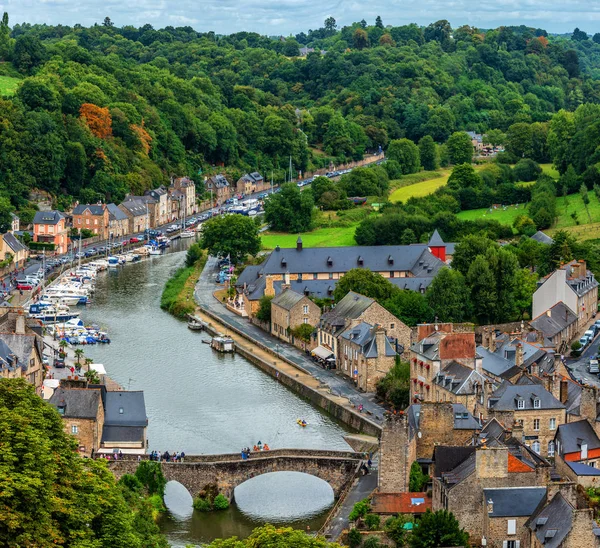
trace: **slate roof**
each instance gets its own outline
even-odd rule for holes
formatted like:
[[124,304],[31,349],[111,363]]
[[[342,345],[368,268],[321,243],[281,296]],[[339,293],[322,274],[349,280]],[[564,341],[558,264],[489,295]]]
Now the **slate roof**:
[[545,500],[547,489],[544,487],[511,487],[509,488],[483,489],[485,504],[487,504],[490,500],[493,501],[493,512],[489,513],[489,517],[522,517],[531,516],[536,510]]
[[[105,400],[105,425],[112,426],[146,426],[148,422],[143,391],[113,391],[106,393]],[[120,409],[124,410],[120,414]]]
[[126,220],[128,217],[116,204],[112,203],[107,205],[109,212],[109,220],[114,220],[119,221]]
[[476,449],[474,446],[450,446],[436,445],[434,448],[433,457],[433,461],[435,464],[435,473],[436,477],[440,477],[443,474],[453,470],[473,454],[475,453]]
[[90,211],[91,215],[96,216],[103,216],[104,212],[105,206],[101,204],[78,204],[73,210],[72,215],[79,215],[83,214],[86,210]]
[[572,527],[574,509],[559,492],[547,506],[530,518],[525,525],[534,533],[541,544],[546,548],[559,548]]
[[[335,289],[336,280],[301,280],[303,281],[292,280],[290,283],[292,289],[297,292],[310,296],[320,298],[333,300],[333,292]],[[276,295],[282,292],[283,281],[275,281],[273,285]]]
[[213,184],[215,188],[224,188],[230,185],[229,184],[229,183],[225,176],[221,174],[218,174],[214,176],[207,179]]
[[272,299],[272,303],[286,310],[290,310],[300,301],[304,298],[304,295],[297,293],[291,289],[287,289]]
[[559,425],[556,435],[556,440],[560,442],[560,455],[580,452],[582,444],[587,444],[589,450],[600,448],[600,440],[587,420],[580,420],[582,421],[573,422]]
[[344,298],[340,300],[338,304],[328,312],[322,315],[321,320],[322,326],[329,326],[335,328],[345,327],[345,319],[356,319],[370,307],[375,301],[374,299],[364,296],[354,292],[350,291]]
[[472,454],[451,471],[441,474],[441,477],[445,485],[450,489],[461,482],[475,472],[476,466],[476,454],[474,451]]
[[401,289],[421,292],[423,293],[431,284],[433,280],[433,277],[395,277],[393,278],[386,278],[389,282]]
[[365,268],[375,272],[403,271],[408,272],[417,277],[434,277],[445,264],[430,252],[427,245],[418,244],[416,245],[375,246],[334,247],[322,248],[276,248],[263,264],[263,272],[267,274],[300,273],[331,272],[344,273],[354,268]]
[[237,279],[236,283],[236,287],[243,288],[244,284],[248,285],[255,282],[259,278],[259,274],[262,268],[262,265],[252,265],[247,267],[246,267]]
[[549,245],[555,242],[554,241],[554,240],[543,232],[541,231],[537,231],[532,237],[531,235],[531,239],[536,241],[540,243]]
[[55,225],[59,223],[61,219],[64,219],[64,214],[58,211],[52,210],[54,211],[38,211],[36,212],[33,220],[33,224]]
[[26,246],[21,243],[12,233],[8,232],[2,236],[4,241],[10,248],[10,249],[16,253],[26,250]]
[[567,273],[567,283],[578,296],[583,296],[594,288],[598,286],[598,283],[590,270],[586,270],[585,276],[574,277],[574,267],[577,261],[572,261],[562,267]]
[[536,330],[541,332],[545,337],[552,338],[573,324],[577,322],[577,316],[567,305],[560,301],[553,306],[547,311],[530,321],[530,325]]
[[110,442],[135,442],[144,441],[144,426],[105,426],[103,428],[101,443]]
[[499,440],[503,438],[506,432],[503,426],[498,422],[496,418],[491,418],[493,419],[488,420],[482,429],[482,434],[485,434],[485,440],[494,439]]
[[0,333],[0,339],[11,351],[18,358],[22,365],[26,368],[29,362],[30,357],[36,345],[36,336],[32,334]]
[[[564,409],[565,405],[558,400],[542,386],[536,383],[512,385],[507,381],[503,381],[499,388],[489,397],[489,407],[494,410],[499,411],[531,410],[556,409]],[[540,407],[534,408],[534,399],[540,399]],[[524,400],[524,408],[518,409],[518,400]]]
[[264,179],[261,174],[257,172],[253,172],[251,173],[247,173],[245,174],[240,178],[251,183],[257,183],[263,181]]
[[149,214],[145,203],[137,200],[127,200],[119,204],[124,208],[128,210],[134,217]]
[[[379,354],[379,350],[377,346],[376,328],[372,325],[365,322],[362,322],[357,325],[349,328],[342,332],[340,336],[344,339],[352,342],[360,346],[363,354],[367,359],[372,358],[376,358]],[[387,336],[385,339],[385,356],[389,357],[397,355]]]
[[[480,424],[466,408],[463,404],[457,403],[452,404],[454,416],[454,429],[459,430],[473,430],[482,428]],[[414,428],[415,431],[419,429],[419,420],[421,405],[419,404],[411,404],[408,409],[408,415],[409,425]]]
[[260,300],[264,294],[264,292],[266,285],[266,280],[264,276],[252,282],[247,285],[246,293],[248,300]]
[[96,419],[99,406],[101,403],[101,391],[98,389],[81,389],[59,387],[54,392],[49,401],[50,404],[57,408],[65,403],[65,408],[63,416],[69,418],[92,419]]
[[578,476],[600,476],[600,469],[594,467],[586,464],[582,462],[578,462],[564,461],[567,466]]
[[471,394],[475,393],[475,385],[477,384],[482,387],[486,379],[478,372],[473,369],[463,365],[453,360],[441,370],[435,377],[433,381],[434,383],[455,394]]
[[428,246],[432,247],[438,247],[445,246],[445,243],[441,237],[437,229],[435,229],[428,243]]
[[0,371],[8,371],[13,372],[17,367],[21,367],[24,370],[26,370],[28,361],[24,363],[19,360],[17,355],[4,341],[0,340]]

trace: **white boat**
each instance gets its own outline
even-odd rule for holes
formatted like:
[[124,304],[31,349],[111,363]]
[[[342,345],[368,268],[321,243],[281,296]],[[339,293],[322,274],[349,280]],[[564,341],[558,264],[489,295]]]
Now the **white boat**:
[[155,246],[152,246],[148,248],[148,251],[149,255],[162,255],[162,253],[161,249]]
[[57,295],[43,295],[42,299],[53,304],[59,304],[71,306],[76,305],[81,303],[81,296],[71,296],[63,295],[65,296]]
[[191,238],[196,236],[196,233],[193,231],[189,230],[185,230],[180,233],[180,237],[183,238]]
[[119,258],[115,256],[109,256],[108,258],[108,262],[109,268],[112,267],[117,267],[119,264]]

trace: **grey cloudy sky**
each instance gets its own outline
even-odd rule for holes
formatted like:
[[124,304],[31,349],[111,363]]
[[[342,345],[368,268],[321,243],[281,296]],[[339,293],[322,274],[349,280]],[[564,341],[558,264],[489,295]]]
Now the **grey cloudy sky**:
[[78,23],[88,26],[109,16],[117,26],[151,24],[156,28],[189,25],[199,31],[213,31],[223,34],[245,30],[270,35],[296,33],[321,26],[325,18],[332,15],[341,26],[363,18],[372,23],[377,15],[381,15],[385,24],[399,25],[412,22],[427,24],[439,19],[448,19],[454,27],[466,24],[484,28],[517,24],[544,28],[551,32],[568,32],[577,26],[591,34],[600,30],[600,2],[596,0],[500,0],[477,2],[470,0],[337,0],[85,0],[0,0],[0,10],[9,12],[11,25],[22,22],[72,25]]

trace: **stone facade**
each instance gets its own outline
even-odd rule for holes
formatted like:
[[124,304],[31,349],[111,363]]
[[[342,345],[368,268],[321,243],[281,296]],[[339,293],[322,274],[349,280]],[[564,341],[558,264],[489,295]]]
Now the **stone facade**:
[[73,213],[73,228],[78,229],[86,229],[91,231],[102,239],[108,238],[109,222],[109,212],[107,207],[101,204],[88,207],[84,206],[78,206]]
[[[293,330],[304,323],[314,327],[318,324],[321,314],[321,309],[312,301],[308,297],[295,294],[300,298],[291,306],[287,306],[283,304],[278,304],[279,299],[274,299],[271,303],[271,333],[275,336],[287,342],[294,343]],[[285,291],[279,296],[285,299]]]
[[416,459],[417,444],[415,438],[411,439],[407,414],[391,415],[386,422],[382,431],[379,450],[378,488],[380,492],[409,492],[410,467]]
[[[488,548],[507,548],[506,541],[519,542],[519,548],[530,548],[530,532],[525,526],[530,516],[520,517],[490,517],[487,512],[483,510],[483,535],[486,539]],[[514,534],[509,533],[509,521],[514,522],[515,530]],[[485,499],[482,504],[485,506]]]

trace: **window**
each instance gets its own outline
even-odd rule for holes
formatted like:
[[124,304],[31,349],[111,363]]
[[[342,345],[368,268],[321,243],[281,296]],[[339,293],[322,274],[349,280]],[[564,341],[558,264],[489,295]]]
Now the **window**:
[[333,278],[333,274],[331,271],[329,274],[329,279],[332,280]]
[[533,422],[533,430],[538,431],[539,431],[540,423],[540,419],[534,419]]
[[124,413],[124,409],[125,408],[121,407],[119,409],[119,414],[123,414]]
[[510,520],[507,520],[507,534],[511,535],[515,535],[516,533],[516,520],[512,519],[508,519]]
[[390,325],[390,329],[392,330],[395,329],[395,323],[391,323]]
[[308,318],[303,318],[303,322],[304,324],[308,324]]
[[520,399],[518,400],[517,401],[517,405],[518,409],[523,409],[525,408],[525,404],[524,400]]
[[297,276],[297,281],[301,282],[302,280],[302,273],[299,273]]
[[540,399],[536,398],[535,397],[533,404],[534,409],[540,409],[541,407],[541,403]]
[[304,305],[303,308],[303,314],[308,314],[309,310],[309,306],[308,305]]
[[313,279],[316,280],[318,279],[318,275],[317,273],[313,273]]
[[587,459],[588,457],[588,449],[587,442],[586,444],[585,442],[581,444],[581,459]]
[[392,271],[390,273],[390,278],[394,278],[395,277],[395,273],[396,272]]
[[555,430],[556,428],[556,419],[554,418],[550,418],[549,421],[549,429],[551,430]]
[[78,426],[76,425],[72,425],[71,428],[71,433],[74,434],[78,434]]
[[550,441],[548,444],[548,457],[554,457],[555,453],[555,445],[553,441]]
[[532,443],[532,449],[535,453],[539,454],[540,452],[540,444],[537,440]]
[[518,540],[506,540],[508,541],[503,541],[503,548],[519,548],[520,546],[520,541]]

